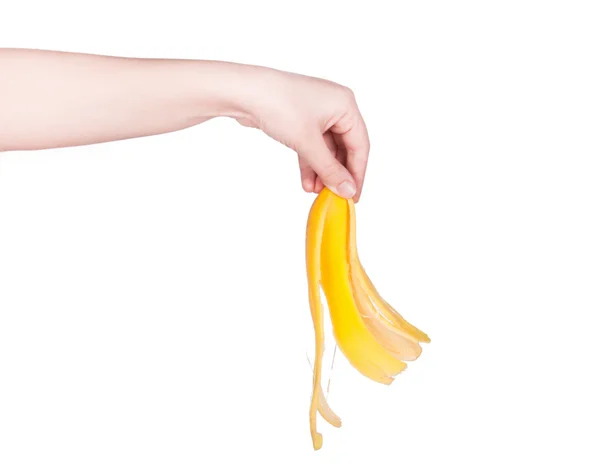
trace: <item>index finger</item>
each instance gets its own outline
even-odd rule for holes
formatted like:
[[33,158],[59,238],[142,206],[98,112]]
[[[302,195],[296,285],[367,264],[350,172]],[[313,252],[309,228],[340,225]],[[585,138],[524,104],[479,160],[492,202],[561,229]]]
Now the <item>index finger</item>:
[[355,119],[344,127],[342,123],[335,124],[330,130],[335,134],[347,152],[346,167],[356,181],[357,192],[354,198],[356,203],[360,198],[364,182],[369,155],[370,148],[370,144],[367,127],[358,109],[355,112]]

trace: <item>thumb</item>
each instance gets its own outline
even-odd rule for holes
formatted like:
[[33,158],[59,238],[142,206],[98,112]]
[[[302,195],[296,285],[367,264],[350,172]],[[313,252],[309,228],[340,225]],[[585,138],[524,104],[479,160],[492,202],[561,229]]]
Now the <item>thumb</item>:
[[356,186],[353,178],[349,171],[335,158],[327,146],[322,135],[317,133],[308,140],[303,147],[299,150],[299,154],[307,161],[326,187],[336,194],[343,198],[352,198],[356,193]]

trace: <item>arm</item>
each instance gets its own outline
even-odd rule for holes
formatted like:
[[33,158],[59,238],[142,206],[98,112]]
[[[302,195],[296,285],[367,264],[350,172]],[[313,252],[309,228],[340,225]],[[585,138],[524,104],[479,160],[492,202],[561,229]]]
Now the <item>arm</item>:
[[165,133],[193,126],[215,117],[222,116],[234,118],[244,125],[258,128],[298,152],[303,186],[306,191],[319,191],[324,184],[342,196],[359,198],[364,178],[369,148],[367,131],[353,96],[347,88],[331,82],[261,67],[213,61],[123,58],[36,50],[0,49],[0,151],[41,149],[89,144]]

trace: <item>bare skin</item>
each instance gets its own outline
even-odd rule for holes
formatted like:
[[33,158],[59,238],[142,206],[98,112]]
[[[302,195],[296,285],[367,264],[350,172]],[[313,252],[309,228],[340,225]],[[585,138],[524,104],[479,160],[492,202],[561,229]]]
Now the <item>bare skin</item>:
[[348,88],[326,80],[255,66],[213,61],[123,58],[49,51],[0,48],[0,151],[35,150],[91,144],[166,133],[190,127],[216,117],[231,117],[246,126],[255,127],[297,152],[303,189],[308,192],[320,192],[324,185],[340,196],[358,201],[362,190],[369,153],[368,133],[352,92]]

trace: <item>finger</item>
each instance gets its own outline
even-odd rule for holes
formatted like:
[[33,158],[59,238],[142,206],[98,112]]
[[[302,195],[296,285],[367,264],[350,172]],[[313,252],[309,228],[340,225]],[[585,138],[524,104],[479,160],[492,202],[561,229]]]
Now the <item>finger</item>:
[[[323,136],[325,141],[328,148],[337,160],[344,165],[345,153],[344,155],[343,160],[341,156],[344,147],[340,147],[335,135],[332,132],[328,131],[323,134]],[[320,177],[316,176],[314,191],[317,194],[321,192],[325,186],[324,186],[323,182]]]
[[311,167],[321,179],[325,186],[335,193],[344,198],[352,198],[356,192],[356,185],[351,174],[334,156],[332,152],[329,148],[323,135],[317,131],[307,137],[299,151],[301,156],[305,157]]
[[336,159],[342,163],[342,165],[346,166],[347,160],[347,153],[341,137],[341,136],[333,134],[332,135],[333,139],[336,144],[337,148],[336,155]]
[[323,190],[324,186],[324,185],[320,177],[317,176],[316,178],[315,185],[315,193],[319,193]]
[[[342,146],[340,146],[336,136],[329,131],[322,135],[328,148],[334,156],[340,163],[345,164],[345,151]],[[311,173],[311,176],[315,178],[311,184],[314,183],[314,192],[318,194],[323,190],[324,186],[323,182],[310,167],[307,163],[308,169],[306,173]]]
[[326,144],[332,155],[336,158],[337,158],[338,150],[338,145],[336,141],[333,133],[329,131],[328,131],[323,134],[323,137]]
[[330,130],[336,135],[343,145],[347,155],[346,162],[346,166],[356,182],[357,190],[354,200],[359,201],[364,183],[370,148],[370,142],[366,125],[360,113],[356,111],[356,118],[350,125],[339,123],[334,125]]
[[306,192],[310,193],[316,190],[315,181],[317,177],[315,172],[310,165],[306,159],[299,155],[298,158],[299,162],[300,172],[302,187]]

